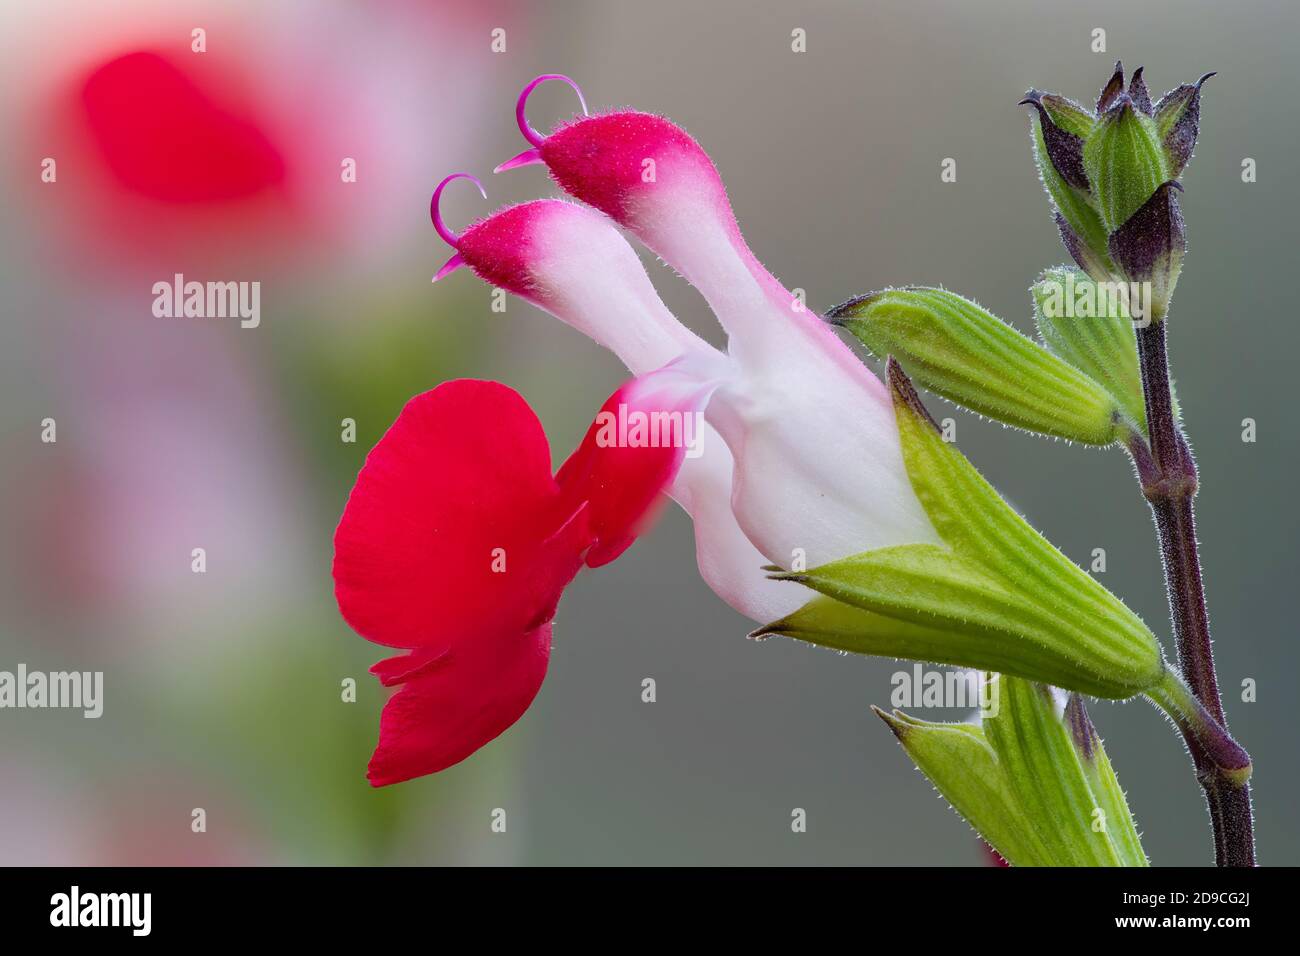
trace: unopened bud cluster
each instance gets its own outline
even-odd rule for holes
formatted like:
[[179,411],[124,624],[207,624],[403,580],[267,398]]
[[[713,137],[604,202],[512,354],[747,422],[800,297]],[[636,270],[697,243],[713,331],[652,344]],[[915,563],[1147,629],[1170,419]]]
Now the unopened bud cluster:
[[1176,193],[1182,189],[1178,179],[1192,155],[1198,133],[1201,86],[1212,73],[1171,90],[1153,104],[1140,68],[1133,74],[1126,88],[1123,66],[1119,62],[1091,111],[1065,97],[1030,89],[1022,103],[1035,108],[1034,145],[1041,176],[1054,205],[1063,243],[1079,266],[1099,283],[1120,279],[1149,285],[1154,319],[1163,319],[1179,275],[1187,242]]

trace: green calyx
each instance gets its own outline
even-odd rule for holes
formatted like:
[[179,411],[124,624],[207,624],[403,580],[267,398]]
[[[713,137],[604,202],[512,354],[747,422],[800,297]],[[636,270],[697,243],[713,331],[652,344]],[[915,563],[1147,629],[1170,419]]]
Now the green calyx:
[[915,763],[954,808],[1012,866],[1147,866],[1147,859],[1122,790],[1081,699],[1073,694],[1064,702],[1046,685],[996,674],[984,674],[985,698],[990,705],[978,724],[936,723],[874,708]]
[[1123,409],[1109,392],[1083,371],[1056,356],[971,301],[943,289],[909,288],[879,292],[855,298],[828,312],[827,318],[850,331],[878,357],[895,356],[924,387],[990,418],[1027,430],[1103,447],[1124,436]]
[[1149,199],[1160,185],[1170,179],[1168,166],[1154,121],[1137,110],[1128,94],[1120,94],[1109,110],[1101,117],[1096,129],[1085,143],[1083,154],[1084,163],[1102,221],[1110,233],[1117,230]]
[[1012,866],[1050,866],[1050,853],[1037,834],[983,730],[976,724],[926,722],[896,711],[892,715],[873,707],[874,712],[887,724],[914,763],[931,781],[956,812]]
[[1044,271],[1031,289],[1037,328],[1044,345],[1054,354],[1090,378],[1108,393],[1138,434],[1146,434],[1145,405],[1138,363],[1134,313],[1150,308],[1150,303],[1132,302],[1133,288],[1127,283],[1112,282],[1099,284],[1079,270],[1061,266]]
[[793,614],[754,633],[781,634],[858,653],[903,657],[994,670],[1095,696],[1122,699],[1139,694],[1158,683],[1164,671],[1163,657],[1151,632],[1126,606],[1055,549],[1008,506],[959,452],[941,438],[897,362],[888,363],[903,456],[913,488],[943,543],[907,545],[867,552],[804,571],[778,572],[773,577],[800,582],[832,600],[814,600]]

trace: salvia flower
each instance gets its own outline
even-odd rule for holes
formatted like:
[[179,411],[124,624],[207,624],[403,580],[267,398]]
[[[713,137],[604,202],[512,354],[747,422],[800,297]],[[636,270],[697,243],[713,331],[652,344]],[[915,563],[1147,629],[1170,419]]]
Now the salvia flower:
[[1140,67],[1126,86],[1122,65],[1117,63],[1092,112],[1064,97],[1031,89],[1020,103],[1034,107],[1033,141],[1040,174],[1052,202],[1064,245],[1078,265],[1099,283],[1118,279],[1151,285],[1152,317],[1158,321],[1166,314],[1185,250],[1185,237],[1175,189],[1182,189],[1177,182],[1192,155],[1199,128],[1201,86],[1212,72],[1194,83],[1178,86],[1153,105]]

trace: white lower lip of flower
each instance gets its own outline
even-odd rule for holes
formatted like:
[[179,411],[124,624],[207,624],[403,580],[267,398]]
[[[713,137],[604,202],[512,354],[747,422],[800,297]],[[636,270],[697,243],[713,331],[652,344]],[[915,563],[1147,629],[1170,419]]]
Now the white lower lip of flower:
[[913,490],[903,462],[892,409],[881,409],[872,402],[853,401],[830,376],[745,375],[716,392],[705,416],[726,439],[735,457],[732,508],[746,534],[771,562],[788,569],[797,564],[808,568],[869,550],[901,544],[941,543]]
[[693,518],[698,564],[701,576],[713,591],[734,609],[758,623],[773,621],[791,614],[816,595],[802,586],[769,579],[761,569],[769,560],[751,542],[738,523],[731,507],[733,460],[729,449],[715,430],[706,424],[703,431],[700,457],[684,461],[669,494]]

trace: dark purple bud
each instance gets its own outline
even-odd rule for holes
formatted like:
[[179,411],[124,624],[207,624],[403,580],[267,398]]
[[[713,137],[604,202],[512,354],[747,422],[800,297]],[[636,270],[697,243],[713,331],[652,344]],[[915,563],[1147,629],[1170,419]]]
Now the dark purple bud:
[[1158,133],[1170,167],[1171,175],[1178,176],[1186,166],[1193,153],[1199,130],[1200,91],[1203,83],[1216,73],[1211,72],[1204,75],[1194,84],[1184,84],[1166,93],[1154,107],[1154,112]]
[[1079,136],[1066,131],[1056,124],[1044,103],[1044,94],[1031,89],[1018,105],[1031,105],[1038,110],[1044,145],[1051,165],[1065,182],[1071,186],[1086,192],[1089,188],[1088,178],[1084,170],[1083,155],[1084,140]]
[[1098,116],[1106,112],[1111,106],[1114,100],[1124,89],[1124,76],[1122,62],[1117,61],[1113,75],[1102,89],[1096,105],[1096,112]]
[[1143,67],[1139,67],[1134,73],[1131,79],[1129,89],[1129,95],[1135,106],[1148,117],[1153,116],[1153,108],[1148,89],[1143,78]]
[[1128,278],[1139,281],[1151,278],[1160,261],[1171,254],[1181,254],[1185,249],[1184,225],[1175,193],[1183,188],[1176,181],[1169,181],[1159,187],[1154,193],[1109,239],[1110,253]]
[[1161,185],[1154,193],[1109,239],[1109,249],[1112,260],[1130,281],[1150,284],[1150,296],[1156,321],[1163,318],[1179,275],[1186,246],[1184,224],[1176,197],[1182,186],[1173,180]]

